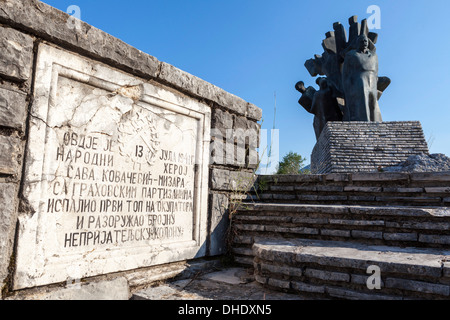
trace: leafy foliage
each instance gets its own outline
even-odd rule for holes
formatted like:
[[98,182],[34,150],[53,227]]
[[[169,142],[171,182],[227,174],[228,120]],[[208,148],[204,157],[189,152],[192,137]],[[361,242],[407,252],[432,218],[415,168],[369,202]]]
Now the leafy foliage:
[[294,174],[306,174],[310,172],[306,172],[303,169],[306,158],[303,158],[300,154],[290,151],[287,155],[283,157],[282,161],[279,163],[278,168],[277,174],[281,175]]

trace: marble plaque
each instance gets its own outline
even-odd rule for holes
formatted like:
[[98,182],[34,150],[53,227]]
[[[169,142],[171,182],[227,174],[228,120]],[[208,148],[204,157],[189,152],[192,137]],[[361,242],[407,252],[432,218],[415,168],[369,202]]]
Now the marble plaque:
[[204,245],[207,229],[207,205],[208,171],[211,111],[208,106],[181,94],[132,76],[91,60],[41,43],[39,49],[34,89],[34,101],[30,117],[30,126],[26,157],[23,196],[27,209],[20,214],[16,271],[14,282],[15,289],[26,288],[121,271],[129,270],[204,256]]

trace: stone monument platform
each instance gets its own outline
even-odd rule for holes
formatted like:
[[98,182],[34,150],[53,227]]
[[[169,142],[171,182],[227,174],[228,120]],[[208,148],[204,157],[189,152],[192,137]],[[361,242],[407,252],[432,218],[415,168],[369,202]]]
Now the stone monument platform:
[[343,173],[358,172],[370,172],[377,171],[385,167],[397,165],[413,155],[430,153],[425,139],[421,123],[417,121],[407,121],[405,122],[384,122],[380,123],[370,122],[328,122],[321,134],[313,150],[311,157],[311,170],[313,174]]

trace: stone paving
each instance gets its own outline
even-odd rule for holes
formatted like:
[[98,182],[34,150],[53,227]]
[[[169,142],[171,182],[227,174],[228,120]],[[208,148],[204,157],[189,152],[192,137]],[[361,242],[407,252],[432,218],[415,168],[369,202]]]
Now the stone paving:
[[262,286],[255,281],[252,270],[241,268],[230,268],[204,274],[199,274],[191,279],[169,282],[136,292],[131,299],[134,300],[207,300],[238,301],[254,300],[258,301],[267,300],[308,300],[300,295],[290,294],[271,290]]

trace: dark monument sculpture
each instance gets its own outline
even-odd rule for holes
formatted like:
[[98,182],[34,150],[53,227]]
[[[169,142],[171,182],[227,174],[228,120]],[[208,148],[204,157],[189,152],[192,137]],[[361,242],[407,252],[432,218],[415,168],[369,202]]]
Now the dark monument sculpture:
[[369,32],[367,20],[358,23],[356,15],[349,19],[350,27],[348,41],[345,28],[338,22],[333,25],[334,31],[326,32],[326,38],[322,43],[324,50],[323,55],[315,55],[314,59],[306,61],[305,66],[311,75],[315,78],[318,74],[327,78],[318,78],[316,82],[319,86],[319,91],[311,87],[305,88],[304,82],[298,82],[295,87],[302,95],[299,102],[308,112],[314,114],[314,127],[317,140],[328,121],[348,121],[383,122],[378,102],[382,94],[390,84],[390,79],[386,77],[378,77],[378,58],[375,47],[378,37],[377,33]]
[[[326,78],[318,78],[316,82],[320,87],[319,91],[313,91],[309,89],[311,93],[307,104],[309,112],[315,115],[314,120],[314,126],[316,137],[318,140],[323,129],[328,121],[343,121],[343,115],[338,103],[334,96],[332,87]],[[304,88],[303,82],[299,82],[297,85],[298,90],[308,96],[307,89]]]

